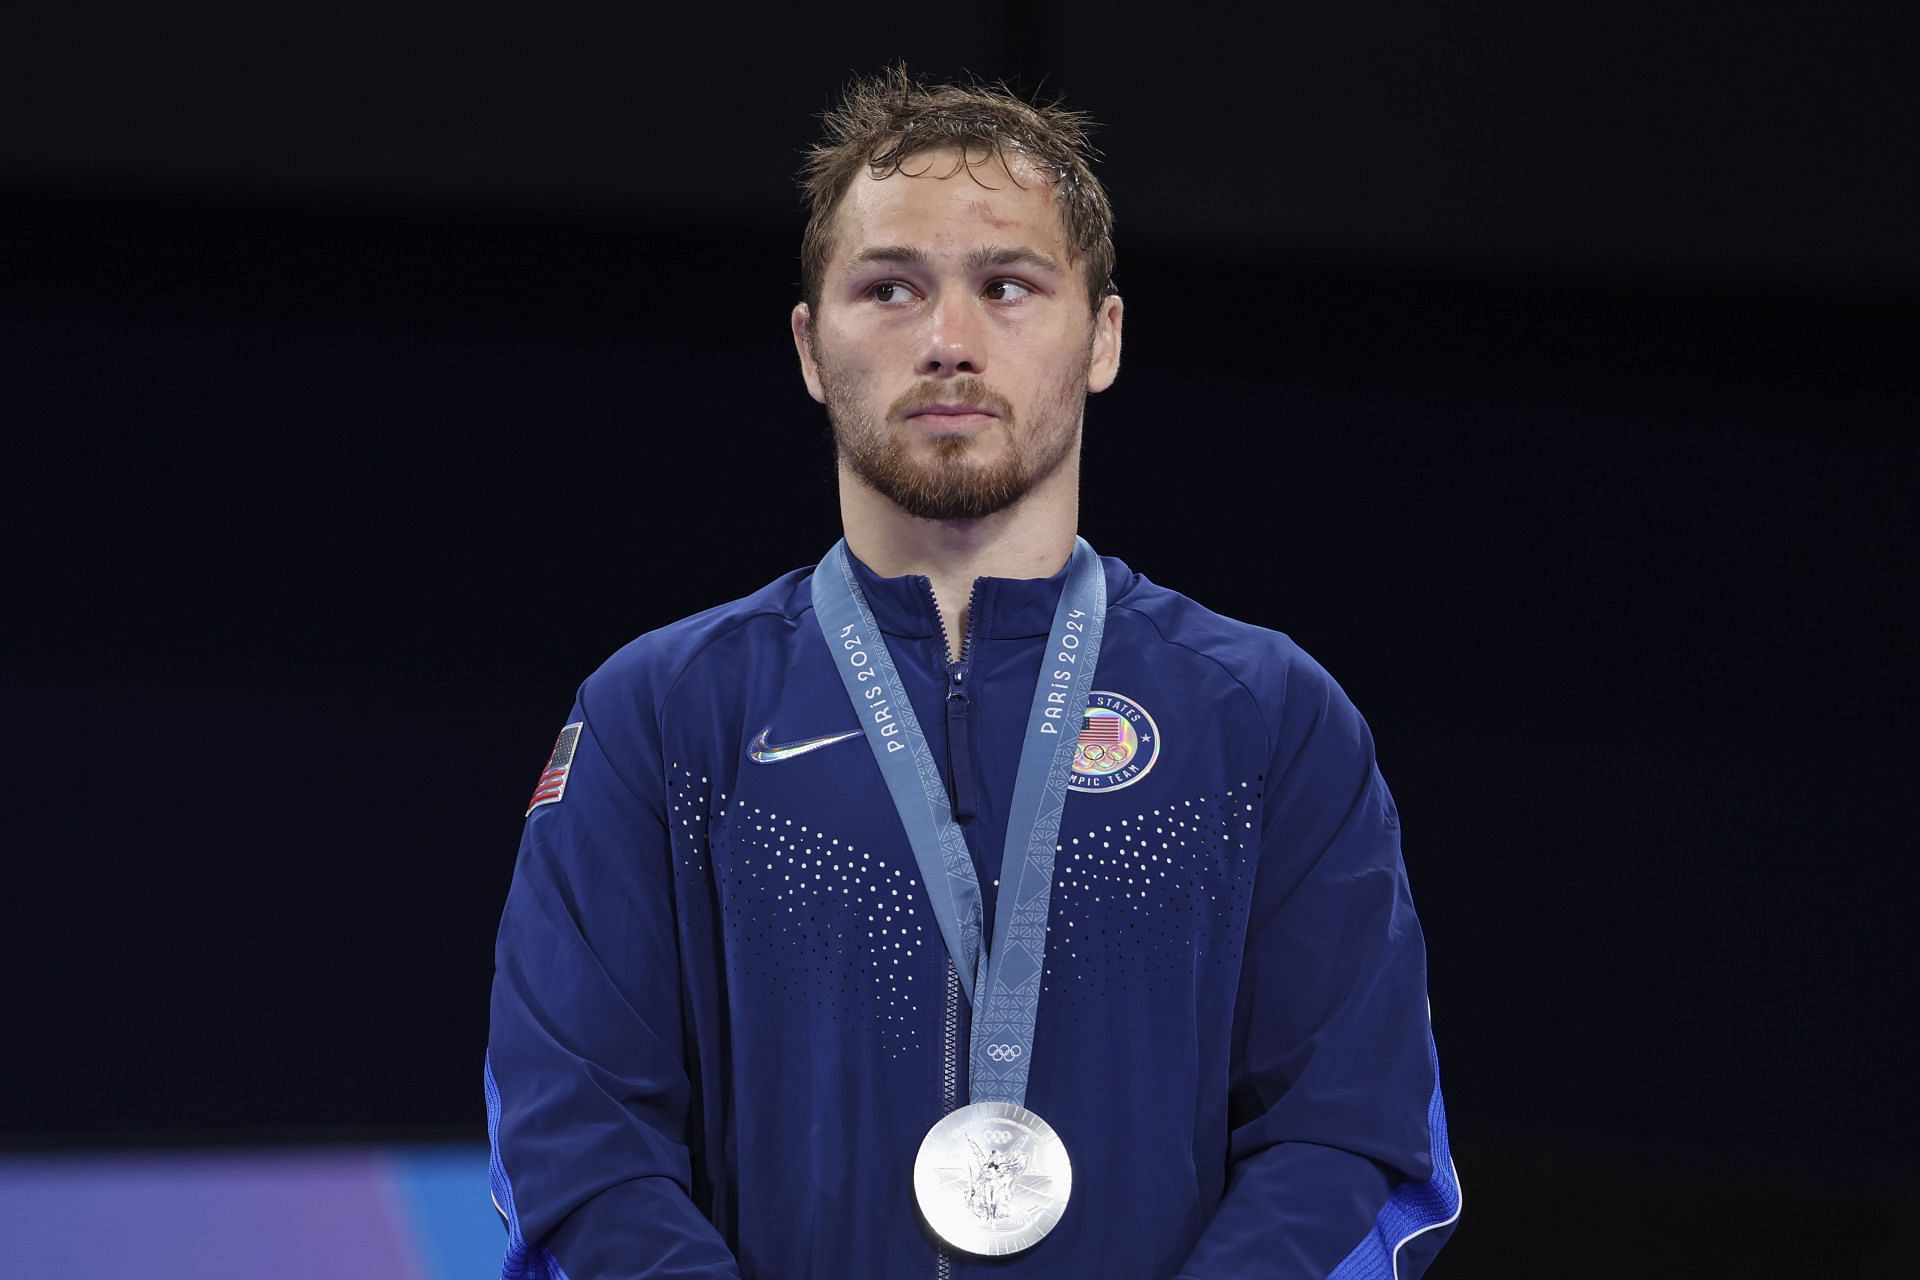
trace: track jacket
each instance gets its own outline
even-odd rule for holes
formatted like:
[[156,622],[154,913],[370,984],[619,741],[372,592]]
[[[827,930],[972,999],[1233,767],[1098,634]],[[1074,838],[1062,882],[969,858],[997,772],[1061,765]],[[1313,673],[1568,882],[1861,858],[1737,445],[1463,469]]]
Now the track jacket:
[[[1003,1275],[1010,1280],[1219,1280],[1418,1277],[1449,1234],[1459,1209],[1428,1019],[1423,942],[1400,856],[1398,818],[1363,720],[1331,677],[1285,636],[1214,614],[1106,557],[1107,628],[1062,821],[1027,1104],[1061,1135],[1073,1163],[1072,1200],[1051,1234],[1012,1259],[984,1260],[940,1248],[917,1218],[910,1173],[925,1130],[968,1097],[968,1011],[895,809],[812,614],[809,569],[632,641],[585,682],[535,793],[498,936],[486,1074],[494,1198],[507,1224],[506,1280],[904,1280]],[[948,784],[991,914],[1020,739],[1065,570],[1047,580],[978,579],[955,661],[925,577],[880,578],[855,558],[854,567]]]

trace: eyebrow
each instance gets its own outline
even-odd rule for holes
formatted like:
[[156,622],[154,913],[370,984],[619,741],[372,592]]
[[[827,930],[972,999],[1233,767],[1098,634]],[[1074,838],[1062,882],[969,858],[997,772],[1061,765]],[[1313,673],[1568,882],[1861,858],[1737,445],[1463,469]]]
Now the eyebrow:
[[[1055,258],[1040,250],[1024,246],[987,246],[970,252],[963,262],[963,269],[969,273],[993,266],[1025,265],[1064,275],[1063,269]],[[847,271],[851,274],[870,264],[892,264],[927,269],[931,266],[931,257],[923,250],[913,246],[883,245],[862,249],[849,260]]]

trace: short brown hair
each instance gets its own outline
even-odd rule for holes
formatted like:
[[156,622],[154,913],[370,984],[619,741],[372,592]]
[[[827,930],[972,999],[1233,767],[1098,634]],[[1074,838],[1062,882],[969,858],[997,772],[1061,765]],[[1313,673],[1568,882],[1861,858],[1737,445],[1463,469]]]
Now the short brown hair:
[[1003,85],[924,85],[911,77],[903,63],[848,84],[839,107],[822,114],[823,136],[809,151],[800,177],[809,212],[801,248],[801,283],[805,302],[817,312],[832,241],[832,220],[839,203],[863,166],[877,179],[892,176],[913,156],[936,149],[959,148],[971,173],[975,147],[1008,162],[1007,150],[1023,156],[1048,178],[1058,197],[1071,258],[1083,260],[1090,304],[1096,313],[1103,298],[1114,293],[1113,217],[1108,197],[1089,164],[1098,153],[1088,142],[1093,122],[1085,113],[1023,101]]

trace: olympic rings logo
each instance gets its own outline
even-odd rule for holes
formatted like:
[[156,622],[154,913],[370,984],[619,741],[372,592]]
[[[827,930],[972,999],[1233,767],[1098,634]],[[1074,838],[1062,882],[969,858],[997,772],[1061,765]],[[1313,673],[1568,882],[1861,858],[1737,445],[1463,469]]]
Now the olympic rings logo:
[[1005,1063],[1013,1062],[1022,1056],[1022,1047],[1016,1044],[1000,1043],[994,1043],[987,1047],[986,1054],[993,1061]]
[[1121,767],[1130,759],[1132,752],[1124,743],[1104,745],[1084,742],[1077,747],[1076,766],[1086,770],[1110,772]]

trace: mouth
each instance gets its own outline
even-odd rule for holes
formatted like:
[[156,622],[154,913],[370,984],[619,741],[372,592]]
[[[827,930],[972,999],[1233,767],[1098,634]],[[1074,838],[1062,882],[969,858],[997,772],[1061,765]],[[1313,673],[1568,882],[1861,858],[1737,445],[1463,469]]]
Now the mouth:
[[906,417],[923,427],[938,430],[954,430],[977,427],[996,420],[997,415],[979,406],[965,403],[930,405],[909,413]]

